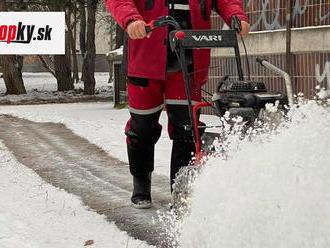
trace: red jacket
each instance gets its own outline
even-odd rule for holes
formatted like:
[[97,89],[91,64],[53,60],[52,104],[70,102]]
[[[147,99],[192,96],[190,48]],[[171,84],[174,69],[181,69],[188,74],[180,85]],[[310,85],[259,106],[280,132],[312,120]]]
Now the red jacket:
[[[162,80],[166,80],[167,50],[167,44],[166,40],[168,36],[168,27],[156,28],[152,33],[151,37],[140,40],[133,40],[129,39],[128,44],[128,66],[127,70],[128,76]],[[123,29],[126,29],[128,24],[132,21],[137,20],[143,20],[147,23],[158,18],[158,17],[168,15],[168,8],[165,4],[166,0],[153,0],[152,8],[148,7],[147,0],[105,0],[107,8],[111,13],[113,17]],[[244,12],[242,0],[193,0],[189,0],[192,29],[211,29],[210,17],[212,8],[212,2],[216,1],[216,10],[228,25],[233,15],[237,16],[242,20],[247,21],[248,19]],[[208,74],[206,68],[208,68],[210,61],[210,49],[195,49],[193,53],[194,59],[194,70],[200,73],[195,74],[195,82],[206,83]],[[200,3],[205,3],[203,10],[202,8]],[[203,11],[205,15],[203,16]]]

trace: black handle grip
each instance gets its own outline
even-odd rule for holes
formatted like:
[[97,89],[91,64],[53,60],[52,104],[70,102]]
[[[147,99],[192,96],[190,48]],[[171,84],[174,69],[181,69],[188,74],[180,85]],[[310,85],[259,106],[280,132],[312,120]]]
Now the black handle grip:
[[241,20],[236,16],[232,16],[231,24],[231,28],[235,30],[236,30],[237,33],[240,33],[242,30]]
[[147,34],[151,32],[156,28],[162,27],[166,25],[171,25],[175,27],[178,31],[180,29],[180,25],[176,22],[174,18],[170,16],[162,16],[158,18],[157,19],[150,22],[146,25],[145,29]]
[[155,27],[155,20],[154,20],[150,22],[145,26],[145,30],[148,35],[151,31],[152,33],[152,31]]
[[152,27],[148,25],[146,27],[145,25],[145,30],[148,35],[152,30]]

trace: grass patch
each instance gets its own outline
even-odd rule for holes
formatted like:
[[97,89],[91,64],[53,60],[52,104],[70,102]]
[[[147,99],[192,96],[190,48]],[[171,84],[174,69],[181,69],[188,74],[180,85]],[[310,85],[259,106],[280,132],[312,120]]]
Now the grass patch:
[[114,107],[116,109],[121,109],[128,108],[128,103],[118,103],[120,104],[115,104]]

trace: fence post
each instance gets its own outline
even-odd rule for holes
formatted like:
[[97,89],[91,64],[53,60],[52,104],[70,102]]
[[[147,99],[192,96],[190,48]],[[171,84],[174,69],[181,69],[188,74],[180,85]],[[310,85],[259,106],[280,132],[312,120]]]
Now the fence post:
[[286,7],[286,72],[289,73],[291,77],[293,76],[292,73],[292,63],[291,44],[292,40],[291,36],[292,22],[292,14],[293,0],[287,0]]

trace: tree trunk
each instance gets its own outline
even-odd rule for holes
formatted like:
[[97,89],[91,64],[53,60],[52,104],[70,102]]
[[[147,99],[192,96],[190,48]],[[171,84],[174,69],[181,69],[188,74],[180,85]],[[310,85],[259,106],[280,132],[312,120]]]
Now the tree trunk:
[[26,94],[26,91],[22,77],[22,72],[23,58],[22,56],[10,55],[4,55],[6,56],[1,56],[1,63],[3,75],[3,77],[6,87],[6,94],[13,94],[17,95],[22,94]]
[[79,81],[78,65],[77,56],[76,44],[77,40],[77,11],[76,6],[75,4],[73,15],[74,21],[73,26],[73,30],[71,27],[71,33],[74,33],[70,36],[72,37],[71,44],[72,55],[73,63],[73,77],[76,83],[77,82]]
[[[79,4],[80,20],[80,24],[79,41],[81,54],[83,61],[86,55],[86,15],[85,0],[79,0]],[[82,70],[81,80],[84,81],[85,81],[85,72],[84,63],[82,63]]]
[[[54,69],[57,81],[58,91],[66,91],[73,90],[74,88],[74,84],[72,76],[71,64],[70,53],[70,46],[66,46],[65,51],[65,55],[55,55],[54,58]],[[66,42],[66,44],[69,44],[69,36],[67,31],[65,36]]]
[[84,58],[84,64],[83,68],[84,68],[86,73],[85,76],[86,77],[84,83],[84,94],[89,95],[94,95],[95,93],[95,76],[94,78],[95,70],[95,59],[96,55],[95,36],[96,13],[97,7],[97,0],[88,0],[87,3],[87,12],[88,16],[87,23],[87,48],[86,55]]
[[56,89],[59,91],[65,91],[72,90],[74,89],[73,80],[71,76],[71,70],[70,61],[66,55],[55,55],[54,58],[54,62],[55,72],[57,83],[58,88]]
[[[12,55],[2,55],[4,56],[0,56],[0,63],[2,68],[4,83],[5,81],[6,90],[6,94],[13,94],[17,95],[20,94],[24,94],[27,92],[26,91],[22,77],[23,58],[22,56]],[[7,7],[5,2],[1,0],[0,5],[0,11],[7,11]]]
[[70,64],[72,61],[73,71],[73,78],[77,83],[79,80],[78,71],[77,67],[76,48],[73,31],[72,26],[76,23],[72,24],[71,19],[72,13],[72,9],[70,8],[68,8],[66,12],[66,23],[67,27],[69,51],[70,57]]
[[65,9],[65,13],[66,31],[65,42],[66,46],[68,49],[66,50],[66,54],[68,57],[69,62],[70,60],[70,70],[72,66],[71,60],[72,62],[71,53],[72,49],[72,45],[71,40],[72,40],[71,23],[71,11],[70,7]]
[[47,59],[46,55],[45,57],[41,55],[38,55],[38,57],[43,67],[56,78],[56,75],[54,69],[51,68],[50,64],[47,60]]
[[[65,55],[54,55],[54,69],[55,75],[57,82],[57,90],[60,91],[66,91],[73,90],[74,88],[71,66],[71,57],[70,42],[70,38],[68,30],[66,30],[65,35]],[[69,24],[70,26],[70,16],[63,6],[59,3],[56,1],[50,3],[49,6],[50,10],[55,11],[65,11],[65,19],[67,27]]]

